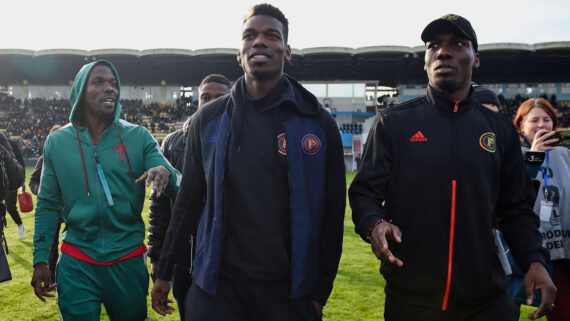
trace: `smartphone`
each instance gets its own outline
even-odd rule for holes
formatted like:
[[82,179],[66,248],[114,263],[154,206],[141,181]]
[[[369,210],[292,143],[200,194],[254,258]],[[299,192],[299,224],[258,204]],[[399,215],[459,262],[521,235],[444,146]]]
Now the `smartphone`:
[[556,131],[553,137],[556,138],[558,138],[558,142],[554,143],[554,146],[561,146],[570,148],[570,130],[563,130],[561,131]]

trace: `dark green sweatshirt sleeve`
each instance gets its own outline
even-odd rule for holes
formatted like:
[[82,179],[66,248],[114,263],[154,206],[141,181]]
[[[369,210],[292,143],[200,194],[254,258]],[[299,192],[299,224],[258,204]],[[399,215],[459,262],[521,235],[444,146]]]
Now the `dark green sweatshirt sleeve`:
[[43,262],[47,264],[52,241],[54,237],[62,208],[62,205],[60,201],[61,197],[58,181],[56,177],[50,152],[50,141],[49,137],[45,144],[44,151],[43,169],[40,184],[40,188],[37,199],[37,204],[35,214],[35,221],[33,242],[34,246],[33,253],[33,265]]
[[159,144],[145,128],[141,126],[142,132],[142,138],[144,146],[145,171],[151,168],[159,166],[165,166],[171,173],[169,184],[166,188],[165,192],[167,196],[171,198],[175,198],[178,192],[179,187],[182,176],[180,172],[174,168],[161,152]]

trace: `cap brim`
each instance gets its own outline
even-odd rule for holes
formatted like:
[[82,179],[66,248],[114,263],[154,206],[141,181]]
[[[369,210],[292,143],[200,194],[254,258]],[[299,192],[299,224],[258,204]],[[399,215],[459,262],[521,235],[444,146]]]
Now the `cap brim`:
[[421,38],[424,43],[434,39],[435,35],[439,34],[441,31],[448,30],[454,30],[465,37],[467,40],[473,41],[472,37],[468,35],[465,31],[460,28],[454,23],[448,20],[442,19],[437,19],[428,24],[424,29],[421,35]]

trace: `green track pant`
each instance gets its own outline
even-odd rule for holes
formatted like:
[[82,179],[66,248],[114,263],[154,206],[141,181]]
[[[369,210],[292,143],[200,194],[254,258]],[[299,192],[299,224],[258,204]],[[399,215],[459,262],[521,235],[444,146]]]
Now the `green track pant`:
[[100,320],[101,304],[104,305],[111,321],[142,321],[147,318],[148,272],[144,260],[144,255],[128,259],[109,266],[96,265],[81,261],[66,254],[62,253],[59,260],[56,275],[58,286],[57,290],[60,315],[62,321],[83,321]]

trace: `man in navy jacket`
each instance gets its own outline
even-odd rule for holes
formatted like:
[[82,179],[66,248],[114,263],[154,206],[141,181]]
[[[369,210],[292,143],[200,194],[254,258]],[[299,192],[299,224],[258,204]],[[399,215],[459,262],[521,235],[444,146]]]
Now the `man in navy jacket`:
[[246,74],[235,82],[230,94],[207,104],[196,113],[190,126],[184,168],[184,175],[161,257],[158,276],[153,293],[153,308],[162,314],[171,312],[167,299],[172,268],[180,249],[180,243],[198,224],[193,284],[186,297],[186,320],[320,320],[323,306],[330,295],[341,255],[346,184],[342,145],[338,128],[330,113],[323,109],[315,97],[292,78],[283,73],[284,63],[291,58],[291,50],[287,44],[288,22],[280,10],[270,5],[263,4],[252,7],[244,19],[242,30],[242,46],[236,58]]

